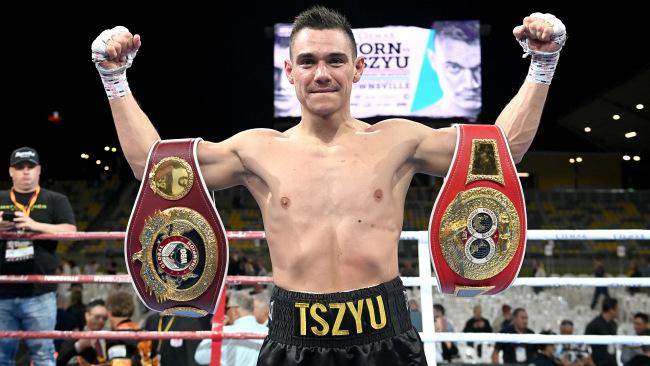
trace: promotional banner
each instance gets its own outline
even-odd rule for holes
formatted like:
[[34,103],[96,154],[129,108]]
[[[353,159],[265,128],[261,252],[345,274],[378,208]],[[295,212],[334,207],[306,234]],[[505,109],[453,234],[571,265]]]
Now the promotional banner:
[[[474,122],[481,109],[481,67],[479,21],[440,21],[434,23],[431,29],[402,26],[390,26],[378,28],[362,28],[353,30],[357,46],[357,55],[365,58],[365,69],[361,80],[354,84],[351,99],[351,111],[353,116],[359,118],[377,116],[417,116],[433,118],[448,118],[459,117]],[[294,86],[290,84],[284,72],[284,61],[289,59],[291,24],[275,24],[274,70],[275,94],[275,117],[300,117],[300,104],[295,94]]]

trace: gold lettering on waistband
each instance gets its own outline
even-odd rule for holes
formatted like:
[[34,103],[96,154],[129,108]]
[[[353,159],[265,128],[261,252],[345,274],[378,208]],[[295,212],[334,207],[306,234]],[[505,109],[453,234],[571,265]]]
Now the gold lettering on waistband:
[[309,304],[307,303],[295,303],[294,305],[295,307],[300,309],[300,335],[306,336],[306,310],[309,306]]
[[384,308],[383,300],[381,295],[376,296],[377,302],[380,320],[380,324],[377,324],[374,310],[374,306],[371,299],[367,297],[366,301],[370,317],[370,321],[372,328],[377,330],[386,327],[386,316]]
[[340,336],[349,335],[349,330],[340,330],[339,328],[343,319],[345,313],[346,307],[346,303],[329,303],[329,307],[333,309],[338,309],[337,315],[334,324],[332,328],[332,336]]
[[347,304],[350,311],[355,320],[356,326],[356,330],[357,334],[361,334],[363,332],[361,316],[362,315],[364,299],[361,299],[357,301],[357,305],[356,309],[352,301],[348,301]]
[[313,333],[318,336],[323,336],[327,334],[329,330],[329,325],[321,316],[317,314],[316,310],[320,310],[320,312],[325,313],[327,309],[324,304],[319,303],[315,303],[311,305],[310,312],[311,317],[323,327],[320,331],[315,325],[310,328]]

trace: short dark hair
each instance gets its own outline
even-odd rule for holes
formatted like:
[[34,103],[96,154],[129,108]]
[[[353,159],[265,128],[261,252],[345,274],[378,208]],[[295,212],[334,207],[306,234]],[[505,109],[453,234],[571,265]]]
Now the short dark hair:
[[635,314],[634,314],[633,318],[636,319],[636,318],[640,318],[644,323],[648,323],[650,322],[650,318],[648,314],[640,312],[639,312]]
[[574,324],[571,320],[565,319],[566,320],[562,320],[560,326],[569,326],[573,327],[574,325]]
[[434,304],[433,306],[434,310],[438,310],[442,315],[445,315],[445,308],[440,304]]
[[70,292],[70,303],[71,305],[75,305],[79,304],[83,305],[83,299],[82,292],[79,290],[74,290]]
[[433,24],[433,28],[435,31],[435,39],[451,39],[461,41],[470,44],[480,40],[480,25],[479,21],[438,21]]
[[602,304],[602,312],[606,312],[613,309],[617,308],[618,304],[618,303],[617,299],[609,297],[607,298],[605,298]]
[[134,311],[134,303],[131,294],[124,292],[116,292],[110,295],[109,295],[106,301],[106,307],[112,316],[117,317],[131,317]]
[[86,312],[90,313],[93,308],[97,306],[105,306],[105,303],[103,299],[97,299],[90,301],[86,306]]
[[512,314],[514,318],[515,317],[521,312],[526,312],[526,310],[525,309],[520,307],[521,308],[516,308],[513,312]]
[[[353,58],[356,58],[357,52],[356,42],[349,22],[346,17],[336,11],[318,5],[310,8],[302,12],[295,18],[290,38],[292,46],[298,32],[305,28],[320,30],[331,29],[339,30],[343,31],[350,41],[352,48]],[[293,56],[292,50],[290,46],[290,54],[292,58]]]

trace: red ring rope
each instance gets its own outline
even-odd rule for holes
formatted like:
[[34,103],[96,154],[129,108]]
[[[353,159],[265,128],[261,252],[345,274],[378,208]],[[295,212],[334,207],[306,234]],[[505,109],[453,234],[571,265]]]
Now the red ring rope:
[[127,340],[150,339],[188,339],[199,340],[212,338],[213,340],[230,339],[265,339],[266,333],[250,332],[232,332],[224,333],[208,331],[169,331],[165,332],[149,331],[135,331],[131,332],[117,331],[0,331],[0,338],[40,339],[110,339]]
[[[124,240],[125,236],[125,232],[70,232],[50,234],[21,233],[15,232],[6,232],[0,232],[0,239],[16,239],[21,238],[35,240],[58,240],[67,241],[90,240]],[[264,239],[266,234],[262,231],[228,231],[226,234],[229,240],[243,240]]]
[[[0,283],[131,283],[131,279],[129,275],[0,275]],[[274,282],[272,277],[254,276],[226,276],[226,283],[235,285],[246,284],[266,284]]]

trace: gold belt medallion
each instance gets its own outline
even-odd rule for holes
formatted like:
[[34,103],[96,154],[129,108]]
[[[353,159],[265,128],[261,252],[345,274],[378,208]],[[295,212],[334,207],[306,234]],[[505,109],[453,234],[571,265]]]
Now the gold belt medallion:
[[516,253],[520,234],[520,220],[514,205],[506,195],[494,189],[485,187],[479,187],[460,192],[449,205],[443,215],[439,239],[443,255],[452,270],[462,277],[473,280],[484,280],[495,276],[505,269]]
[[145,224],[140,236],[142,249],[133,255],[131,260],[143,262],[140,274],[146,285],[149,295],[153,293],[159,303],[168,300],[185,301],[197,298],[209,288],[215,277],[217,265],[217,240],[213,229],[204,217],[194,210],[183,207],[174,207],[161,211],[157,211],[145,220]]

